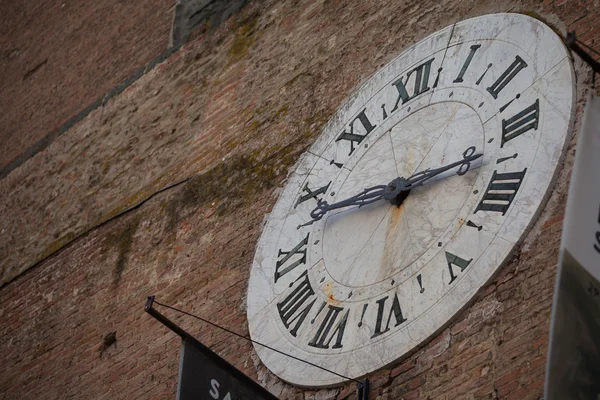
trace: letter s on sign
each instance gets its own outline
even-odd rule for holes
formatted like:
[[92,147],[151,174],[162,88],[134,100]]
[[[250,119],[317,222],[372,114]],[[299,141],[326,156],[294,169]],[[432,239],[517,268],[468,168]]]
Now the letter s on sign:
[[220,385],[219,384],[217,380],[213,379],[211,379],[211,387],[212,387],[209,393],[213,399],[218,399],[219,397],[219,393],[218,389]]

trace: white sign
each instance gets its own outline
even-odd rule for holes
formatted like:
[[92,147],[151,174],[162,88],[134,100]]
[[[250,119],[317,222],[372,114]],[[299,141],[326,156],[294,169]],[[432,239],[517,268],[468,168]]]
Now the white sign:
[[600,99],[590,96],[587,102],[582,129],[577,146],[575,163],[569,190],[561,247],[553,309],[549,356],[546,377],[546,400],[578,399],[600,399],[600,138]]

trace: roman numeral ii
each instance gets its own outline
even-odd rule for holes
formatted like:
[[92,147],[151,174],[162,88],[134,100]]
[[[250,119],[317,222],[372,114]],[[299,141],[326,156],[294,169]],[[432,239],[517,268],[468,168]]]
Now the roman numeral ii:
[[515,60],[491,86],[486,89],[495,99],[499,96],[498,95],[511,80],[516,76],[518,72],[527,67],[527,64],[520,56],[516,55]]

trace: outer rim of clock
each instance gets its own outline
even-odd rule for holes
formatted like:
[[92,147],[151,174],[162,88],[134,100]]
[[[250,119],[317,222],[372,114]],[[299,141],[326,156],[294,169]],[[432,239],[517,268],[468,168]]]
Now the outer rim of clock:
[[[442,331],[458,317],[464,310],[472,305],[477,299],[479,294],[483,288],[499,274],[516,251],[538,219],[540,214],[544,208],[552,192],[553,187],[559,174],[560,166],[564,163],[564,159],[568,143],[568,139],[572,136],[573,128],[574,109],[571,103],[571,107],[567,129],[558,161],[543,195],[533,215],[529,220],[527,226],[522,231],[516,243],[508,253],[502,262],[497,265],[490,277],[469,300],[464,303],[461,308],[433,333],[428,337],[421,340],[419,344],[406,352],[398,358],[377,367],[374,370],[380,369],[412,354],[427,343],[430,339],[438,334]],[[350,95],[334,115],[338,115],[350,100],[358,93],[362,91],[369,82],[368,79]],[[402,52],[398,57],[409,51],[418,44],[425,41],[451,27],[456,25],[451,25],[424,38],[414,45]],[[319,383],[309,387],[325,387],[339,384],[344,381],[339,379],[329,379],[327,383]],[[492,16],[500,16],[503,14],[489,14],[491,15],[467,19],[459,23],[465,23],[472,20]],[[299,383],[280,375],[282,379],[299,386],[305,386],[301,383]],[[571,85],[572,90],[571,97],[572,102],[576,101],[575,85]],[[573,67],[570,63],[571,82],[575,84]],[[327,131],[334,118],[332,118],[326,125],[322,132]],[[521,17],[530,19],[538,23],[542,22],[518,13]],[[260,356],[261,351],[256,350]],[[389,62],[394,62],[396,58]]]

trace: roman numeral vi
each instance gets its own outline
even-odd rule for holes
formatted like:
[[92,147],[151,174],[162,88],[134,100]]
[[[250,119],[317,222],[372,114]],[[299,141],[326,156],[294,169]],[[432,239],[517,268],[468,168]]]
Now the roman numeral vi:
[[389,296],[387,296],[381,299],[377,300],[378,307],[376,323],[375,327],[375,331],[371,338],[377,337],[389,331],[390,329],[390,324],[392,316],[394,316],[395,322],[394,328],[407,320],[403,315],[397,294],[395,293],[393,298],[392,305],[388,313],[385,328],[383,328],[383,317],[384,313],[385,303]]

